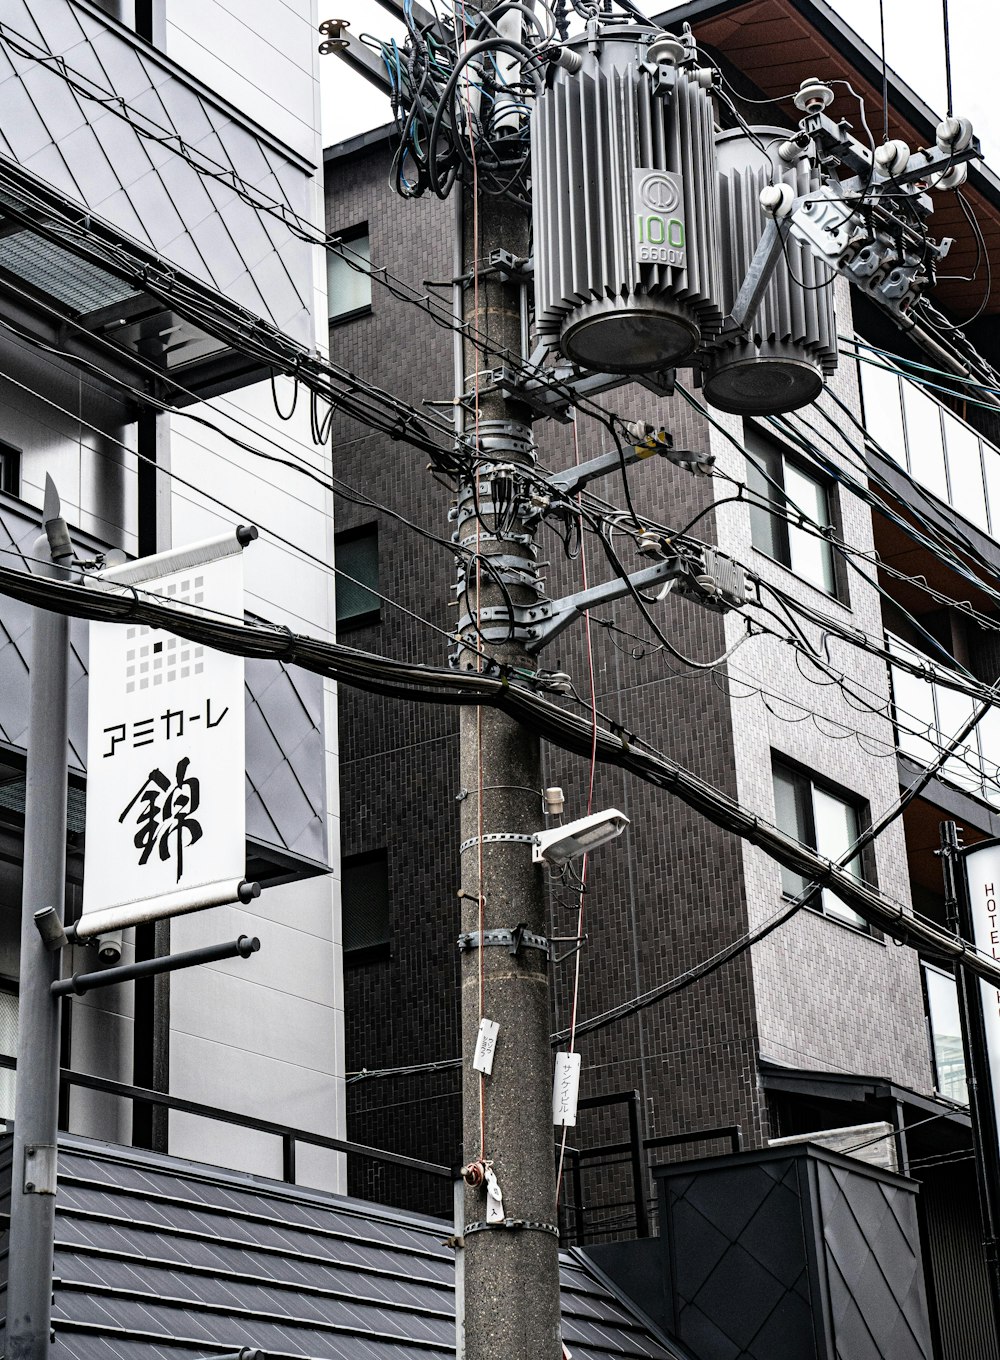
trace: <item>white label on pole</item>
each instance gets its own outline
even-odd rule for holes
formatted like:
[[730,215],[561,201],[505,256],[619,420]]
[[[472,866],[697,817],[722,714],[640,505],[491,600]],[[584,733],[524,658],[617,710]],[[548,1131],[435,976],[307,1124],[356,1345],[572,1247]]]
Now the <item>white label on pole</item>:
[[484,1017],[481,1021],[472,1065],[473,1069],[487,1075],[491,1076],[499,1024]]
[[494,1223],[503,1222],[505,1218],[505,1212],[503,1204],[502,1192],[494,1172],[488,1165],[485,1171],[485,1178],[487,1193],[487,1208],[486,1219],[487,1223]]
[[580,1053],[556,1052],[555,1073],[553,1096],[553,1122],[556,1127],[575,1127],[576,1123],[578,1094],[581,1068],[581,1057]]
[[[1000,959],[1000,844],[968,852],[962,857],[965,865],[974,943],[981,952],[992,958]],[[986,980],[979,980],[994,1108],[1000,1130],[1000,991]]]
[[[245,877],[245,729],[243,660],[157,628],[96,622],[90,624],[86,861],[83,913],[190,890],[228,879]],[[231,553],[179,569],[167,560],[162,574],[137,587],[204,617],[206,609],[243,620],[243,558],[234,535]]]

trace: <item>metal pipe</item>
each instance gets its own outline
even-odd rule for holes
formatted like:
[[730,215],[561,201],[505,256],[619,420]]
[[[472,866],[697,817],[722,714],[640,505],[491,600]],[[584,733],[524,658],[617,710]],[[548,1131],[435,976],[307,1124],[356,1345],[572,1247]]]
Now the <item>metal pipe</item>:
[[71,994],[82,995],[98,988],[174,971],[235,957],[248,958],[261,947],[259,938],[242,935],[233,941],[92,972],[75,974],[70,978],[52,982],[50,990],[53,997]]
[[453,1225],[455,1260],[455,1301],[456,1317],[455,1354],[456,1360],[465,1360],[466,1351],[465,1340],[465,1271],[464,1267],[465,1187],[464,1179],[460,1174],[453,1183]]
[[645,1173],[639,1117],[639,1091],[632,1091],[627,1104],[630,1146],[630,1157],[636,1213],[636,1229],[637,1237],[644,1238],[649,1236],[649,1226],[645,1187]]
[[224,880],[198,887],[148,898],[137,902],[130,902],[88,912],[66,930],[67,937],[72,940],[89,939],[115,930],[148,923],[221,905],[236,903],[247,904],[260,895],[259,883],[242,880]]
[[[49,1360],[51,1328],[61,1025],[61,1001],[49,991],[59,972],[61,953],[48,949],[35,924],[35,912],[51,906],[54,929],[62,922],[65,896],[69,639],[69,617],[37,609],[33,611],[19,983],[19,1023],[10,1217],[9,1273],[5,1354],[8,1360]],[[44,522],[47,534],[38,540],[33,555],[44,563],[35,567],[38,574],[66,579],[73,550],[54,486],[46,476]]]

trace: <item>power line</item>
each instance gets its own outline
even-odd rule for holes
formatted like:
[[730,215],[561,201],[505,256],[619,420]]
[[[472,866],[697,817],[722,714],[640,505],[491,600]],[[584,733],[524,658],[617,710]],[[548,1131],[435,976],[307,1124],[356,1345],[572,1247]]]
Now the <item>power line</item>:
[[0,592],[35,606],[83,618],[139,623],[169,631],[231,654],[280,660],[356,687],[398,697],[438,703],[495,707],[561,748],[587,757],[593,748],[600,762],[615,765],[676,796],[711,821],[761,849],[780,864],[819,887],[826,887],[871,924],[936,956],[963,962],[977,975],[1000,987],[1000,963],[980,953],[973,945],[921,919],[777,827],[664,754],[637,748],[621,727],[595,734],[591,722],[556,705],[503,671],[498,675],[409,664],[294,633],[287,629],[201,619],[190,612],[149,601],[135,587],[120,587],[122,594],[97,591],[0,567]]

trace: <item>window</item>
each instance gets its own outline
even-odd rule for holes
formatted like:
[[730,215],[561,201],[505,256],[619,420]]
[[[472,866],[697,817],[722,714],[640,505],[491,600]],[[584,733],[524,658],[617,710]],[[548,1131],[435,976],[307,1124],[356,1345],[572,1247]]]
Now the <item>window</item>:
[[968,1105],[968,1095],[962,1033],[956,983],[952,975],[928,963],[922,963],[928,1031],[936,1089],[939,1094],[958,1103]]
[[377,526],[373,524],[349,531],[335,537],[336,595],[336,616],[338,631],[378,622],[380,618],[380,599],[376,592],[379,584]]
[[364,963],[388,957],[390,952],[390,926],[387,854],[385,850],[345,858],[342,868],[341,898],[342,902],[342,933],[345,964]]
[[20,495],[20,466],[21,456],[19,451],[13,447],[0,442],[0,491],[16,496]]
[[[775,759],[773,763],[773,782],[777,825],[784,831],[827,858],[837,862],[854,843],[862,831],[864,806],[842,794],[814,782],[809,775]],[[865,931],[870,929],[866,922],[828,889],[822,889],[806,904],[828,915]],[[806,888],[808,879],[782,867],[782,890],[787,897],[796,897]],[[857,855],[844,866],[845,871],[861,881],[869,881],[861,855]]]
[[875,447],[906,470],[919,483],[984,531],[1000,539],[1000,455],[995,445],[980,436],[974,428],[945,408],[937,399],[894,370],[881,367],[881,360],[863,353],[860,368],[865,428]]
[[94,0],[100,8],[132,29],[140,37],[160,48],[165,47],[165,16],[164,12],[165,0]]
[[331,250],[327,251],[328,314],[330,322],[343,322],[370,312],[372,299],[370,275],[362,267],[370,263],[370,245],[367,224],[338,233],[345,246],[345,254],[341,255]]
[[747,460],[747,485],[756,496],[750,512],[752,545],[828,595],[838,594],[831,544],[817,534],[789,522],[783,513],[773,513],[764,502],[769,502],[780,511],[800,512],[817,525],[826,527],[832,524],[829,494],[825,486],[791,459],[781,445],[772,441],[750,424],[745,424],[745,443],[749,456]]

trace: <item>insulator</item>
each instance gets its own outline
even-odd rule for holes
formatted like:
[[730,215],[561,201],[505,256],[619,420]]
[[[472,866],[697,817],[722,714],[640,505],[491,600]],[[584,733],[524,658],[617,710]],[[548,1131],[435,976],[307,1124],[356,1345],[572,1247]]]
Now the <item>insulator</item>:
[[900,175],[905,170],[911,155],[910,149],[906,142],[897,139],[885,142],[875,150],[874,157],[875,163],[879,171],[886,176],[894,177]]
[[531,127],[536,316],[538,335],[585,368],[618,373],[653,371],[672,366],[693,352],[703,335],[717,333],[722,319],[712,103],[695,70],[647,60],[652,38],[666,51],[660,30],[619,22],[571,38],[566,46],[582,58],[578,72],[560,66],[551,72],[551,84],[536,100]]
[[[819,396],[824,378],[837,368],[837,346],[832,273],[805,245],[788,235],[768,285],[743,337],[737,336],[702,355],[704,395],[711,404],[726,412],[748,415],[778,414],[800,408]],[[786,132],[777,128],[754,128],[754,141],[742,129],[723,133],[717,139],[724,262],[724,300],[731,312],[769,218],[761,204],[761,190],[780,186],[798,197],[818,185],[817,173],[806,159],[789,166],[779,155]],[[770,148],[765,155],[756,141]]]

